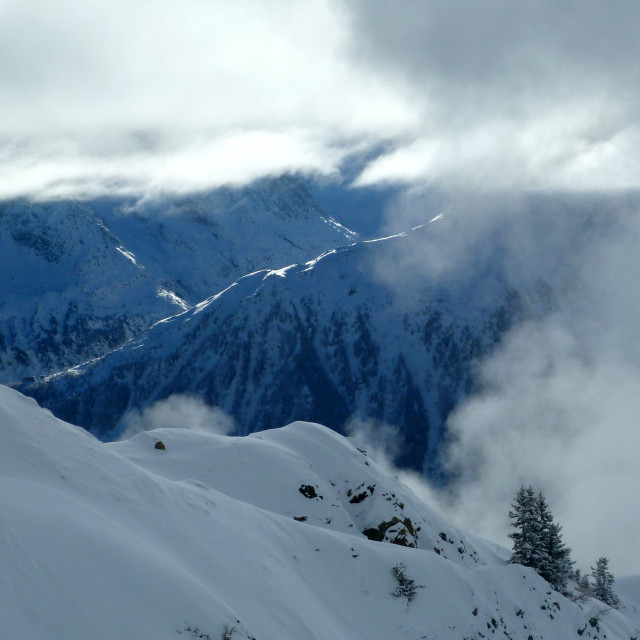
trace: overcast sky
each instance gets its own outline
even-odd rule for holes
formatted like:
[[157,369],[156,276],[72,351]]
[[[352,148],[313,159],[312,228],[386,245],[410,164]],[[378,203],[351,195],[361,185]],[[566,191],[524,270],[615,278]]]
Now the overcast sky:
[[611,555],[616,571],[640,571],[637,489],[640,485],[640,440],[637,424],[640,407],[640,308],[638,292],[640,225],[636,211],[627,211],[607,232],[583,245],[577,263],[572,226],[559,217],[552,226],[531,231],[531,211],[520,197],[525,192],[619,192],[640,187],[640,4],[634,0],[484,0],[480,3],[458,0],[232,0],[0,0],[0,197],[23,195],[38,197],[184,192],[291,171],[334,177],[349,154],[384,148],[355,179],[355,185],[404,184],[409,191],[388,212],[396,221],[422,222],[420,193],[435,187],[449,194],[462,223],[443,228],[429,254],[422,246],[405,259],[411,270],[432,278],[462,273],[471,253],[481,251],[489,260],[492,229],[519,214],[525,224],[506,233],[508,265],[533,281],[567,256],[575,272],[574,295],[562,298],[551,316],[514,330],[494,356],[479,366],[482,391],[457,410],[449,425],[458,438],[450,457],[462,474],[456,511],[475,530],[503,539],[508,528],[504,505],[522,480],[545,488],[584,569],[600,555]]
[[357,184],[399,181],[507,187],[636,188],[640,166],[637,119],[640,82],[639,5],[632,0],[541,0],[525,3],[497,0],[476,3],[457,0],[404,1],[401,5],[387,0],[235,0],[231,2],[195,0],[0,0],[0,167],[4,176],[0,196],[19,193],[47,195],[127,191],[188,190],[290,170],[332,174],[347,153],[385,141],[390,151],[366,167]]

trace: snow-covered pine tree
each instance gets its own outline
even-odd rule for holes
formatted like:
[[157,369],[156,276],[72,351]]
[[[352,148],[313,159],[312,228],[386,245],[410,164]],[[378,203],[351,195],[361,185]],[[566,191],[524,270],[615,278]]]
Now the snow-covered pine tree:
[[593,593],[588,574],[583,575],[580,569],[576,568],[571,574],[570,577],[576,584],[577,595],[573,598],[574,600],[581,601],[589,597],[593,597]]
[[510,562],[533,568],[558,591],[566,593],[568,579],[572,569],[573,562],[570,558],[570,551],[562,540],[560,524],[555,523],[545,498],[541,492],[536,495],[532,487],[521,486],[517,493],[509,515],[512,520],[511,524],[516,530],[508,535],[513,541],[513,552]]
[[566,594],[567,590],[567,582],[571,574],[574,562],[570,558],[571,549],[566,546],[562,539],[561,533],[562,527],[553,521],[553,517],[543,494],[540,491],[536,499],[542,525],[542,531],[541,538],[545,553],[542,554],[542,563],[537,572],[552,585],[556,590]]
[[605,557],[601,557],[596,561],[596,566],[591,568],[593,596],[613,608],[618,608],[619,604],[619,599],[613,590],[613,584],[615,581],[613,574],[609,571],[608,564],[609,560]]
[[516,530],[508,535],[513,541],[513,553],[509,562],[513,564],[519,564],[527,567],[531,567],[538,571],[549,563],[543,537],[543,524],[541,519],[539,505],[536,494],[531,486],[527,487],[522,485],[516,494],[509,516],[512,520],[511,525]]

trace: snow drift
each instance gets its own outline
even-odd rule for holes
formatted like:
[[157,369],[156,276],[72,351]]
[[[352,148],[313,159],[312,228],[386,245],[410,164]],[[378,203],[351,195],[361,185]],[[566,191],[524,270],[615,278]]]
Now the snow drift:
[[[506,552],[448,525],[367,451],[320,425],[301,423],[240,438],[176,429],[144,432],[127,441],[105,445],[80,428],[62,422],[17,392],[0,386],[0,555],[2,559],[0,613],[1,638],[136,639],[222,638],[267,640],[393,638],[480,638],[543,639],[576,637],[626,640],[639,633],[632,619],[634,603],[624,599],[619,613],[593,600],[579,605],[554,592],[533,571],[504,563]],[[402,563],[418,588],[413,599],[392,596],[397,584],[392,569]],[[624,593],[639,592],[630,582]]]

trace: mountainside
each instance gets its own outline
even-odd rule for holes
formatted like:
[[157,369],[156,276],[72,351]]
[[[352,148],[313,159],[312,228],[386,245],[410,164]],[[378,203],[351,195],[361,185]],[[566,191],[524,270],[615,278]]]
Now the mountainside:
[[132,204],[120,201],[34,203],[22,200],[0,203],[0,382],[9,382],[53,372],[108,352],[160,319],[189,308],[241,275],[256,269],[309,259],[315,254],[353,241],[355,234],[339,224],[317,205],[302,182],[293,177],[286,176],[235,189],[226,188],[195,196]]
[[140,336],[106,356],[22,388],[59,416],[107,439],[117,435],[120,420],[127,410],[142,408],[173,394],[191,392],[232,415],[245,433],[276,427],[294,420],[317,421],[341,432],[351,416],[380,420],[398,427],[405,443],[400,463],[421,470],[436,454],[446,416],[461,396],[470,390],[472,361],[488,352],[513,322],[535,311],[536,300],[507,286],[497,274],[478,269],[463,285],[443,287],[422,278],[401,290],[384,282],[373,269],[380,252],[402,254],[410,240],[432,232],[429,224],[407,233],[377,241],[365,241],[327,252],[313,260],[277,270],[262,270],[243,277],[218,294],[183,313],[161,321]]
[[320,425],[301,423],[240,439],[174,428],[145,432],[127,441],[104,445],[81,429],[62,422],[17,392],[0,386],[0,514],[0,556],[2,560],[0,612],[0,635],[4,638],[64,638],[68,640],[131,638],[154,640],[188,638],[245,640],[422,639],[504,638],[518,640],[573,638],[627,640],[638,635],[637,605],[638,578],[627,578],[619,612],[593,599],[577,604],[554,592],[534,571],[504,562],[507,552],[452,527],[378,462],[372,454]]

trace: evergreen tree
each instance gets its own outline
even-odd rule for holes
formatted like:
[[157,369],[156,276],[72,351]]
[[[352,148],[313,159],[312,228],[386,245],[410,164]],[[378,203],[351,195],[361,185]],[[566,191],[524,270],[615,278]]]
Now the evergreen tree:
[[542,557],[544,561],[537,572],[545,579],[558,591],[566,593],[568,580],[572,571],[573,562],[570,557],[571,550],[564,544],[561,534],[562,527],[553,521],[553,518],[545,498],[541,492],[536,497],[542,525],[541,539],[544,550]]
[[575,581],[577,588],[578,595],[577,599],[581,600],[589,597],[593,597],[593,591],[590,583],[588,574],[583,575],[580,569],[578,568],[571,573],[570,578]]
[[583,576],[579,575],[577,580],[576,580],[578,588],[580,592],[590,596],[592,595],[592,589],[588,574]]
[[533,568],[558,591],[566,592],[568,579],[571,572],[573,563],[570,558],[570,549],[562,542],[561,527],[554,520],[542,492],[536,495],[532,487],[521,486],[517,493],[509,515],[512,520],[511,524],[516,530],[508,535],[513,541],[513,552],[510,562]]
[[608,564],[608,558],[602,557],[597,560],[595,567],[591,567],[593,581],[592,586],[593,592],[593,596],[608,605],[614,608],[618,608],[619,604],[619,599],[612,589],[615,580],[613,574],[609,571]]
[[508,535],[513,541],[513,553],[509,563],[511,563],[533,568],[537,571],[546,564],[547,560],[542,537],[543,529],[538,502],[533,488],[521,486],[516,495],[509,516],[512,520],[511,525],[516,530]]

